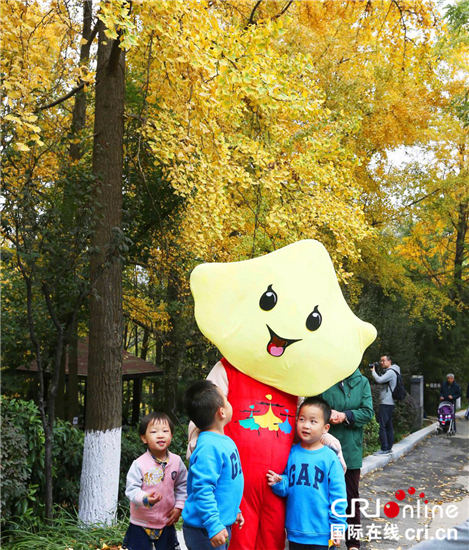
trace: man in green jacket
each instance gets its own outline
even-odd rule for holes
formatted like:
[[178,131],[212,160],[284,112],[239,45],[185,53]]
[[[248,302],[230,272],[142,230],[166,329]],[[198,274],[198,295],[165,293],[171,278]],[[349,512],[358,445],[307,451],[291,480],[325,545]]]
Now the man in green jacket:
[[[371,420],[374,415],[370,385],[367,379],[357,369],[352,375],[328,389],[322,396],[332,408],[330,433],[340,441],[347,468],[345,476],[348,503],[347,514],[351,514],[351,499],[359,499],[359,490],[360,470],[362,465],[363,445],[363,427]],[[354,508],[355,516],[347,518],[349,526],[346,538],[346,545],[349,550],[360,548],[358,527],[361,523],[359,505],[357,501]]]

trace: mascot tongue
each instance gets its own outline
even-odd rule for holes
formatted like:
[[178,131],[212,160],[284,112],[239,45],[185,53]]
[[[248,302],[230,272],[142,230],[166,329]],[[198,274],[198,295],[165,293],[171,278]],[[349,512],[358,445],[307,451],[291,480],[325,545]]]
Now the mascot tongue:
[[284,353],[287,342],[276,336],[273,336],[267,347],[267,350],[269,354],[275,357],[280,357]]

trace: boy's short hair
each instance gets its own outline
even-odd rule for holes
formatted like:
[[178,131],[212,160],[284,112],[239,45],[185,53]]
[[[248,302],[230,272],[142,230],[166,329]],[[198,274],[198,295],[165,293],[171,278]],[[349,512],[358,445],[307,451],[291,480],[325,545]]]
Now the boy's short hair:
[[147,415],[140,420],[139,429],[139,436],[145,436],[147,428],[149,424],[158,423],[168,423],[172,436],[174,432],[174,425],[169,416],[162,412],[152,412]]
[[214,423],[217,410],[224,405],[224,400],[217,387],[214,383],[208,380],[202,380],[196,382],[186,390],[183,401],[184,406],[191,421],[202,431],[206,430]]
[[329,424],[331,415],[331,408],[327,402],[322,397],[316,396],[312,396],[305,399],[301,405],[297,415],[301,414],[300,413],[302,408],[306,406],[315,406],[319,408],[323,413],[324,420],[325,424]]

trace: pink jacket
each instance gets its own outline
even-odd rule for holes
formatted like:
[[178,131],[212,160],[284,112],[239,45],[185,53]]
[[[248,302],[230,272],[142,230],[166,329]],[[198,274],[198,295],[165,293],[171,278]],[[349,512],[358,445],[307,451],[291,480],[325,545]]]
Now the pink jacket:
[[[187,469],[179,456],[168,451],[169,459],[164,469],[152,456],[149,450],[134,461],[127,475],[126,495],[131,502],[131,513],[130,522],[146,528],[161,529],[166,526],[168,513],[175,507],[182,510],[187,496]],[[155,485],[158,493],[162,494],[163,498],[151,507],[147,507],[143,503],[144,496],[155,489]]]

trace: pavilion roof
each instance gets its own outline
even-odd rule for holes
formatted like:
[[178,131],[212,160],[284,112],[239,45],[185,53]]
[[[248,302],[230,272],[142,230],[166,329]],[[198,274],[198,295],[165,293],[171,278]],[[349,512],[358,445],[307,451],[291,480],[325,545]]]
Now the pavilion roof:
[[[144,360],[123,349],[122,355],[123,379],[144,378],[148,376],[162,375],[164,370],[148,361]],[[88,375],[88,338],[83,338],[78,340],[78,378],[86,378]],[[37,363],[35,359],[27,366],[22,366],[17,369],[23,372],[37,372]],[[65,367],[67,376],[69,371],[68,366],[68,354],[67,354]]]

